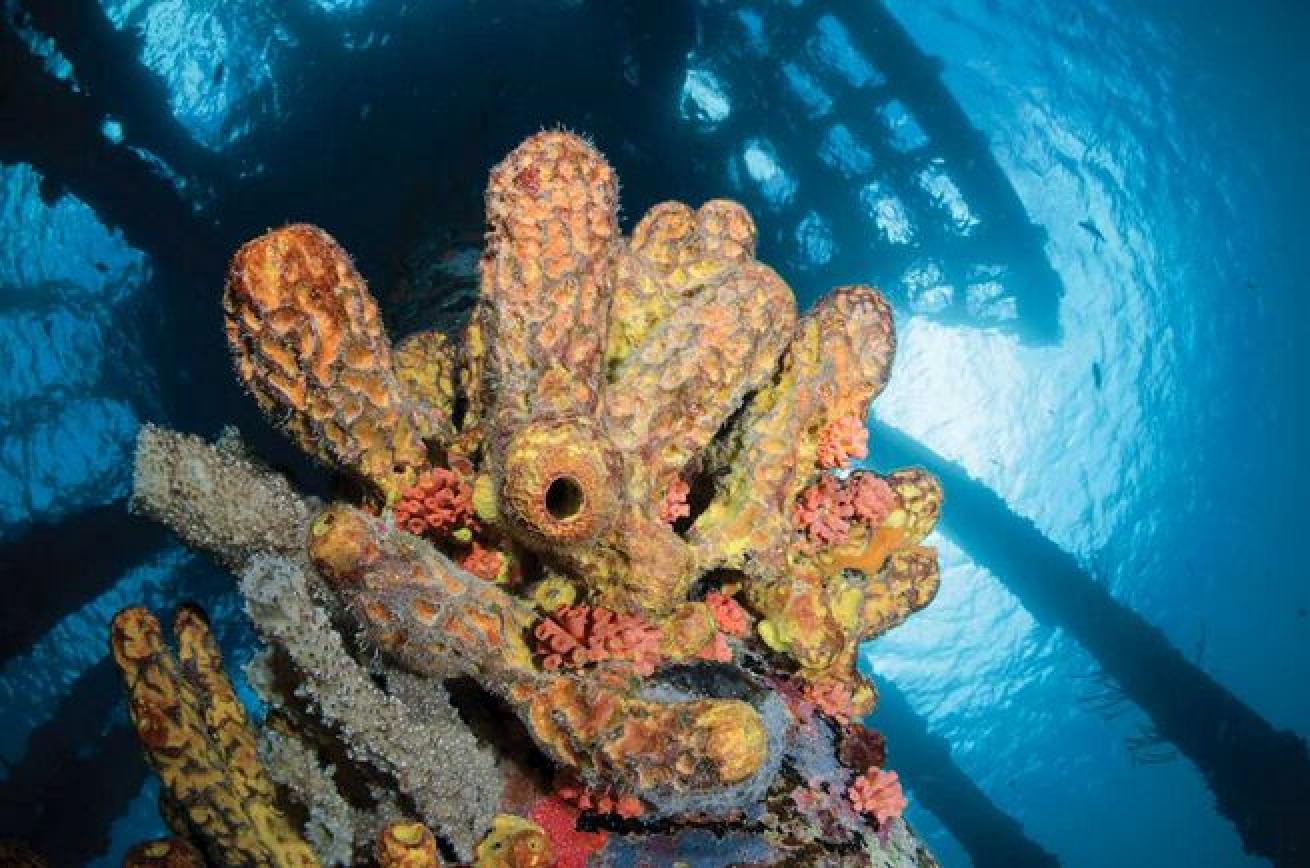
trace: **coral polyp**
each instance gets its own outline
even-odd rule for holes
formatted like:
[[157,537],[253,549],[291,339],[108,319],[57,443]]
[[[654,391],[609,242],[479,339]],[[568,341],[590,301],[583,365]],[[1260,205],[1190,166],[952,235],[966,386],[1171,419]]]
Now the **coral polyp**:
[[[926,472],[853,469],[867,451],[864,419],[889,375],[895,346],[891,308],[874,288],[843,286],[801,317],[782,277],[755,259],[756,224],[737,203],[657,204],[624,237],[618,225],[618,178],[594,146],[569,132],[532,135],[490,173],[480,297],[461,337],[421,331],[392,347],[371,294],[342,247],[320,229],[300,223],[271,231],[240,248],[229,271],[223,305],[238,378],[299,447],[354,484],[355,498],[325,505],[301,496],[228,434],[218,444],[146,427],[138,445],[135,505],[238,573],[248,612],[265,646],[246,673],[268,711],[258,732],[246,723],[223,673],[197,613],[179,616],[180,668],[163,647],[154,619],[137,609],[121,614],[113,637],[138,732],[176,807],[190,819],[174,828],[209,859],[231,864],[439,865],[439,859],[522,867],[678,851],[681,832],[709,825],[721,832],[717,851],[692,864],[731,864],[740,850],[755,864],[931,864],[898,813],[888,780],[838,761],[882,740],[852,736],[877,694],[856,670],[857,647],[927,605],[938,587],[936,553],[922,543],[940,513],[941,489]],[[819,815],[842,819],[821,833]]]

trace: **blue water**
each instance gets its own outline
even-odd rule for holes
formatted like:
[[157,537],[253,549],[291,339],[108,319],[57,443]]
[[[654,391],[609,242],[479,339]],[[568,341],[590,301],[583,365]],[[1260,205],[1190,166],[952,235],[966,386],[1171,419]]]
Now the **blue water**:
[[[1194,710],[1197,728],[1242,706],[1275,729],[1310,737],[1310,586],[1300,550],[1299,493],[1310,487],[1306,351],[1310,251],[1302,239],[1310,152],[1310,16],[1288,3],[984,0],[698,3],[403,3],[386,0],[104,0],[100,9],[7,0],[0,135],[0,568],[7,589],[0,644],[0,835],[26,836],[59,864],[114,863],[128,843],[159,830],[153,786],[136,754],[103,646],[107,618],[130,601],[161,609],[195,598],[210,610],[234,665],[252,646],[229,578],[124,511],[134,427],[146,419],[212,435],[229,420],[310,486],[323,482],[261,419],[232,382],[218,325],[222,261],[238,241],[286,219],[312,219],[341,238],[378,291],[394,331],[458,319],[481,231],[478,197],[488,166],[525,134],[560,122],[591,133],[621,174],[627,221],[661,198],[739,197],[758,216],[762,251],[808,303],[835,283],[875,280],[895,301],[901,343],[891,386],[875,407],[871,463],[924,460],[957,478],[941,533],[943,589],[932,607],[866,649],[866,664],[888,688],[878,716],[912,799],[910,816],[946,865],[1007,864],[1003,841],[970,832],[970,820],[1013,821],[1018,839],[1071,865],[1260,866],[1207,780],[1216,760],[1182,747],[1157,699],[1207,676],[1234,704]],[[1181,682],[1151,683],[1168,658],[1191,673]],[[1168,654],[1143,639],[1153,626]]]

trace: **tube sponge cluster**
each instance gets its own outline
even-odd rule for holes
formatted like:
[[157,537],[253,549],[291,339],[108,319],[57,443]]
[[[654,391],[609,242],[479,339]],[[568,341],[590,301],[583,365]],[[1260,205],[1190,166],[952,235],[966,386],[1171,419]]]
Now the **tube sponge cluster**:
[[[875,705],[876,693],[855,670],[856,647],[929,603],[939,582],[935,552],[922,544],[940,512],[941,487],[921,469],[881,475],[851,466],[868,453],[863,419],[889,376],[895,345],[891,309],[874,288],[838,288],[802,317],[783,278],[755,259],[756,225],[743,207],[727,200],[654,206],[625,238],[618,226],[618,178],[596,148],[570,132],[543,132],[528,139],[491,171],[480,296],[463,336],[421,331],[392,346],[371,295],[343,248],[319,228],[300,224],[273,230],[241,247],[228,272],[223,308],[238,379],[299,447],[354,484],[358,499],[322,505],[304,499],[228,437],[216,445],[148,426],[139,439],[134,504],[239,574],[248,612],[267,648],[250,673],[269,715],[234,766],[215,754],[216,735],[199,724],[185,745],[211,764],[205,785],[217,793],[248,792],[254,779],[268,815],[222,814],[228,825],[183,830],[207,856],[233,839],[333,863],[547,865],[582,848],[599,860],[611,838],[668,849],[671,830],[748,818],[778,865],[814,857],[831,864],[890,864],[889,841],[925,865],[884,785],[870,802],[868,765],[840,762],[839,741]],[[148,664],[165,673],[168,660],[140,612],[115,627],[116,649],[148,648]],[[180,769],[155,761],[177,805],[206,804]],[[800,834],[826,813],[842,817],[841,835]],[[126,656],[119,660],[134,704],[141,668]],[[143,711],[138,728],[149,754],[156,729]],[[552,816],[547,830],[526,818]]]

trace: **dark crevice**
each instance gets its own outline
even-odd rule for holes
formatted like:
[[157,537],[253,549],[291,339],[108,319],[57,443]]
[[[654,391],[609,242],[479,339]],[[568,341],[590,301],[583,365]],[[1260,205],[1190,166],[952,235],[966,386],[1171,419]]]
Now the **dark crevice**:
[[107,658],[80,675],[66,693],[58,715],[32,733],[23,761],[10,768],[0,787],[0,839],[11,836],[25,841],[41,852],[59,857],[57,864],[85,864],[108,847],[110,825],[141,788],[148,770],[134,732],[127,723],[118,674]]

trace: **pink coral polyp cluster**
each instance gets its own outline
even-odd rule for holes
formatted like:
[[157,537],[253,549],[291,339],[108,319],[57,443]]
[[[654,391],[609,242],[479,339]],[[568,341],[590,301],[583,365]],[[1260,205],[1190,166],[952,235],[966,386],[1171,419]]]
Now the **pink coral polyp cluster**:
[[698,659],[724,663],[730,663],[733,659],[732,650],[722,632],[716,632],[713,639],[702,648],[697,654]]
[[880,526],[898,505],[895,493],[885,480],[871,472],[858,471],[843,481],[829,474],[822,474],[817,481],[802,491],[794,507],[792,524],[805,533],[808,544],[814,547],[838,546],[847,541],[852,524],[858,523],[873,527]]
[[893,820],[900,817],[907,804],[896,772],[871,768],[862,775],[856,778],[848,790],[848,797],[855,810],[873,817],[881,828]]
[[829,422],[820,433],[817,450],[817,458],[819,466],[824,469],[833,469],[847,466],[852,459],[864,459],[867,455],[867,432],[861,419],[855,416],[844,416]]
[[504,556],[500,553],[473,542],[469,550],[460,560],[460,565],[462,569],[486,581],[495,581],[499,578],[504,562]]
[[882,478],[872,473],[857,473],[848,480],[846,487],[853,515],[858,520],[872,527],[880,525],[898,505],[897,498],[890,485]]
[[798,499],[793,514],[793,524],[805,533],[810,544],[821,546],[834,546],[842,544],[848,537],[854,510],[846,489],[832,475],[823,474],[818,481],[804,490]]
[[473,519],[472,488],[456,472],[443,468],[433,468],[421,474],[413,486],[403,491],[394,508],[396,526],[416,535],[423,535],[428,533],[447,534],[471,524]]
[[563,607],[537,625],[534,632],[542,667],[549,671],[565,668],[577,668],[606,661],[621,661],[631,663],[638,674],[651,675],[661,660],[661,630],[640,616],[616,612],[607,608],[577,605]]
[[662,502],[659,508],[659,519],[667,524],[672,525],[679,519],[690,515],[690,508],[687,500],[690,490],[689,483],[677,477],[671,482]]
[[854,701],[850,687],[844,683],[832,681],[806,684],[803,690],[803,697],[821,712],[838,723],[844,725],[850,723],[855,711]]
[[746,637],[750,633],[751,620],[749,615],[746,611],[733,597],[718,591],[710,591],[705,598],[705,602],[708,606],[718,628],[722,633],[739,638]]
[[595,814],[620,817],[624,819],[631,819],[642,816],[645,812],[645,807],[637,797],[625,794],[617,794],[607,790],[597,790],[588,788],[573,778],[567,778],[556,786],[555,793],[557,797],[581,811]]

